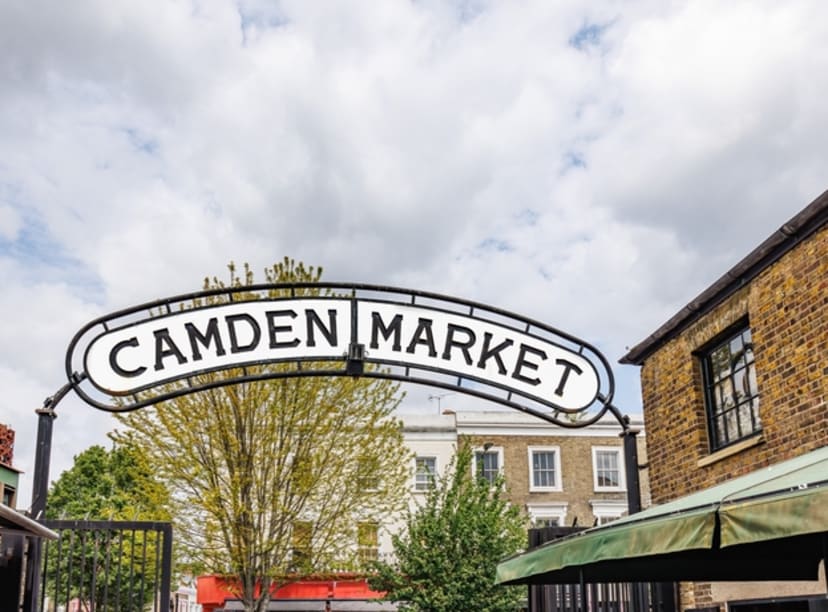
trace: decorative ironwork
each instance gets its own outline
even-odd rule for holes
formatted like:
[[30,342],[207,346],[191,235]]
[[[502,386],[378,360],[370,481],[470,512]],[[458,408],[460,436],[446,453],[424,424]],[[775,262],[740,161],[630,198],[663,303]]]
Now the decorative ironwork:
[[598,421],[607,411],[617,412],[611,405],[614,389],[613,375],[605,357],[588,343],[540,322],[487,305],[433,293],[375,285],[336,283],[296,283],[292,284],[266,284],[201,291],[150,302],[95,319],[82,328],[71,341],[66,358],[66,375],[77,394],[92,406],[111,412],[129,411],[197,391],[250,381],[303,376],[358,376],[390,379],[461,392],[526,412],[565,427],[584,427]]
[[55,520],[48,520],[43,523],[58,533],[61,538],[44,546],[42,565],[42,585],[36,596],[35,610],[62,609],[137,612],[149,610],[156,612],[169,610],[170,602],[172,555],[172,530],[170,522],[133,522]]

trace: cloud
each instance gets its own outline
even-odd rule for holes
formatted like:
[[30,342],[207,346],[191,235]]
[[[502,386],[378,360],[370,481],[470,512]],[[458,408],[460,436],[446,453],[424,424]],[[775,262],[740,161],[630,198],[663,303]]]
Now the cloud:
[[[594,2],[584,6],[536,1],[330,3],[197,0],[162,5],[94,0],[58,5],[38,0],[0,4],[0,271],[5,279],[0,314],[13,323],[0,330],[0,379],[12,389],[2,419],[19,431],[16,461],[27,469],[32,463],[34,408],[62,383],[62,358],[69,338],[85,321],[126,306],[199,289],[204,276],[224,274],[227,261],[250,262],[257,271],[287,255],[324,267],[326,279],[394,285],[445,293],[505,308],[541,320],[593,343],[613,360],[647,335],[825,188],[826,154],[818,137],[828,126],[822,93],[828,84],[827,9],[819,2],[758,3]],[[69,397],[56,424],[55,474],[87,445],[101,441],[109,418]],[[618,367],[619,393],[630,413],[638,409],[637,371]],[[417,389],[406,400],[430,410],[429,389]]]

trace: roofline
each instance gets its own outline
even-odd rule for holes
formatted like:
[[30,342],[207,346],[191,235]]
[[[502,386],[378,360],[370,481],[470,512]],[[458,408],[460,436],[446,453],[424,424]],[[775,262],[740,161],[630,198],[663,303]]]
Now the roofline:
[[5,528],[0,525],[0,532],[19,532],[29,536],[35,536],[50,539],[58,539],[60,535],[36,521],[15,510],[4,504],[0,503],[0,519],[7,521],[16,527]]
[[664,344],[676,336],[698,318],[709,312],[738,290],[754,279],[763,271],[804,240],[812,235],[828,222],[828,191],[825,191],[806,207],[777,230],[749,254],[643,341],[631,349],[618,362],[622,364],[642,365],[647,358]]

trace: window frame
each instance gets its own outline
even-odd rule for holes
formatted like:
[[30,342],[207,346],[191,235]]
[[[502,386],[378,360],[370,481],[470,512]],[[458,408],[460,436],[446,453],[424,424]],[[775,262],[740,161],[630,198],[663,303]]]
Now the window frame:
[[615,500],[591,500],[590,505],[596,526],[605,525],[620,518],[628,513],[629,506],[627,501]]
[[[414,480],[413,491],[417,493],[424,493],[433,489],[435,486],[438,475],[438,469],[437,456],[433,455],[417,455],[414,459]],[[430,474],[431,478],[427,481],[420,481],[419,479],[420,473],[418,467],[418,462],[421,460],[431,460],[433,463],[433,469]]]
[[[379,560],[380,538],[380,525],[378,521],[374,520],[361,520],[357,522],[357,531],[356,535],[357,545],[357,556],[360,562],[364,564]],[[363,536],[370,534],[371,537],[363,539]],[[371,542],[367,542],[368,538]]]
[[[529,492],[559,492],[563,490],[560,446],[545,445],[543,446],[530,446],[527,448],[529,473]],[[553,468],[554,476],[554,484],[551,486],[539,485],[535,484],[534,453],[547,453],[549,452],[554,453],[554,464]]]
[[11,485],[0,483],[0,493],[2,494],[2,498],[0,501],[9,507],[13,509],[16,505],[16,488]]
[[313,542],[314,522],[310,520],[301,520],[297,519],[292,522],[291,529],[291,556],[292,564],[297,567],[311,559],[313,551]]
[[[701,368],[704,407],[707,429],[709,452],[714,453],[761,434],[763,429],[760,414],[761,393],[758,388],[753,333],[747,319],[741,319],[718,335],[695,353]],[[743,349],[738,360],[744,362],[735,370],[733,366],[735,361],[731,352],[728,374],[717,380],[714,371],[714,353],[729,346],[738,338]],[[724,392],[729,385],[733,392],[733,407],[721,406],[716,397],[719,392]],[[749,413],[751,427],[750,431],[742,431],[742,411],[746,406]],[[748,385],[749,389],[742,400],[739,400],[736,388],[739,379]],[[742,357],[747,350],[750,346],[751,361]],[[728,425],[730,417],[734,418],[733,430]],[[719,421],[724,424],[724,430],[720,430]]]
[[[593,486],[595,492],[623,492],[627,490],[626,483],[625,464],[623,451],[623,447],[619,446],[593,446],[591,450],[592,458]],[[599,484],[598,455],[599,452],[612,452],[618,456],[618,465],[617,467],[619,476],[617,486],[607,486]]]
[[527,503],[526,507],[532,527],[541,527],[537,521],[546,521],[554,518],[557,522],[557,526],[565,526],[569,503],[565,501],[560,502],[536,503]]
[[483,477],[492,484],[494,484],[494,478],[490,479],[482,474],[478,472],[478,467],[477,460],[478,454],[486,454],[495,455],[497,458],[497,462],[495,478],[504,473],[503,452],[503,447],[497,446],[492,446],[487,449],[481,446],[473,449],[472,466],[473,475],[476,477]]

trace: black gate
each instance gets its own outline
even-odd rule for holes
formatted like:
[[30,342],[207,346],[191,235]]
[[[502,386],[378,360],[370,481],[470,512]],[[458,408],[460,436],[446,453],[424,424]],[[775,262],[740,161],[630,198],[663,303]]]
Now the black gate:
[[675,599],[672,584],[654,583],[602,583],[600,584],[570,585],[531,585],[529,612],[676,612]]
[[[587,584],[542,584],[529,586],[528,603],[528,612],[677,612],[676,585],[672,583],[591,583]],[[529,530],[529,548],[539,546],[543,543],[575,533],[584,529],[576,527],[549,527]]]
[[34,609],[40,612],[135,612],[152,610],[152,612],[169,611],[172,556],[172,531],[170,523],[158,522],[132,522],[48,520],[42,523],[60,535],[59,539],[42,543],[40,587]]

